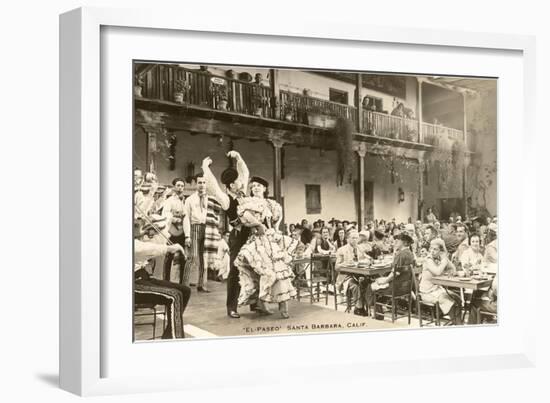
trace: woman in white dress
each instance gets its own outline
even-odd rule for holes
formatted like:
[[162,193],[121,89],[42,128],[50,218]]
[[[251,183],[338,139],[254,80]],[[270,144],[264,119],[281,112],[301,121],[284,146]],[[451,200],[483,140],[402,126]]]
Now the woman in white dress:
[[447,270],[454,272],[455,268],[452,262],[448,259],[445,243],[440,239],[435,239],[430,242],[430,247],[428,256],[424,260],[419,289],[423,301],[431,303],[439,303],[440,309],[445,316],[448,313],[454,325],[462,325],[462,319],[460,301],[460,297],[450,291],[439,285],[434,284],[431,280],[433,277],[442,275]]
[[289,318],[287,302],[297,294],[292,282],[294,275],[289,264],[292,259],[291,255],[298,242],[293,242],[289,237],[285,237],[278,232],[278,227],[282,219],[282,207],[275,201],[266,198],[268,184],[265,179],[252,176],[250,186],[252,197],[243,197],[237,210],[241,220],[246,225],[247,216],[251,214],[265,226],[261,228],[254,227],[247,242],[241,249],[234,263],[239,270],[239,280],[241,288],[239,299],[239,305],[257,305],[259,313],[272,314],[266,304],[273,303],[278,303],[282,318]]

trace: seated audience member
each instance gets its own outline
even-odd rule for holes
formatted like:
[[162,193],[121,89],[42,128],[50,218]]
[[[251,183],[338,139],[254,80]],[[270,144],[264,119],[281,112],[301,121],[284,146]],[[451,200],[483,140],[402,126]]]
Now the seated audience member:
[[[459,221],[456,226],[456,231],[455,235],[461,243],[457,247],[456,251],[452,254],[452,258],[455,265],[460,264],[462,255],[469,247],[468,235],[467,228],[465,224]],[[460,216],[456,217],[460,219]]]
[[449,259],[447,255],[445,244],[442,240],[438,239],[431,240],[429,253],[424,261],[419,290],[423,301],[431,303],[439,303],[440,310],[445,315],[448,313],[454,325],[462,325],[462,319],[460,301],[460,297],[440,286],[431,282],[432,277],[441,275],[446,270],[454,271],[455,267]]
[[345,245],[346,245],[347,241],[346,240],[346,232],[343,228],[339,228],[336,232],[334,238],[335,245],[337,249]]
[[427,250],[429,250],[430,242],[438,237],[438,232],[433,225],[428,225],[424,231],[424,241],[421,246],[421,248],[423,248]]
[[470,311],[469,313],[468,324],[481,324],[481,317],[480,312],[486,312],[496,314],[497,312],[498,279],[498,273],[493,279],[490,289],[481,293],[475,292],[472,298]]
[[416,233],[416,228],[414,224],[405,224],[405,231],[413,240],[413,242],[410,247],[413,252],[417,254],[418,248],[418,239]]
[[330,232],[328,227],[324,227],[321,231],[321,237],[320,242],[317,243],[316,253],[318,253],[324,255],[329,255],[333,253],[335,253],[336,249],[335,245],[331,242],[330,237]]
[[462,253],[460,260],[461,265],[464,270],[479,270],[482,268],[482,264],[483,256],[481,252],[480,238],[479,234],[475,233],[469,237],[469,248]]
[[378,259],[384,254],[389,253],[389,249],[385,242],[385,235],[383,232],[376,230],[374,233],[374,242],[371,250],[368,254],[374,259]]
[[[378,278],[366,288],[366,294],[365,298],[369,307],[373,307],[374,299],[373,292],[375,291],[383,295],[392,295],[392,282],[400,282],[395,284],[397,295],[401,295],[407,291],[399,287],[400,284],[404,284],[413,278],[411,269],[415,266],[415,259],[410,249],[413,240],[408,234],[404,233],[395,237],[395,254],[392,266],[392,270],[388,276],[383,276]],[[376,315],[377,318],[383,318],[383,316]]]
[[498,228],[496,223],[491,223],[488,227],[487,239],[487,243],[485,247],[485,251],[483,259],[483,265],[486,271],[490,273],[496,273],[498,265],[498,247],[497,232]]
[[[336,281],[336,289],[343,292],[346,297],[351,296],[351,301],[352,305],[355,305],[354,314],[365,316],[363,296],[365,292],[362,289],[365,280],[361,277],[356,279],[355,276],[347,274],[338,274]],[[369,256],[362,250],[358,247],[359,241],[359,233],[355,230],[351,230],[348,235],[347,244],[338,249],[336,253],[336,261],[335,265],[337,270],[341,266],[348,266],[353,265],[360,261],[370,260]]]
[[310,244],[313,237],[313,235],[308,222],[306,219],[303,219],[301,223],[301,241],[304,245],[308,245]]
[[368,230],[363,230],[359,232],[359,247],[363,249],[366,253],[370,252],[372,249],[372,247],[370,243],[371,234]]
[[171,245],[162,244],[153,242],[146,242],[141,239],[143,235],[138,223],[134,223],[134,256],[135,260],[134,271],[134,291],[136,304],[157,304],[165,306],[167,317],[167,326],[162,336],[163,339],[184,338],[183,321],[182,316],[189,300],[191,291],[187,286],[153,278],[150,275],[144,268],[148,259],[164,256],[167,252],[174,254],[179,253],[184,254],[184,250],[182,246],[176,243]]
[[433,225],[437,220],[437,218],[433,212],[433,208],[429,208],[427,209],[426,222]]

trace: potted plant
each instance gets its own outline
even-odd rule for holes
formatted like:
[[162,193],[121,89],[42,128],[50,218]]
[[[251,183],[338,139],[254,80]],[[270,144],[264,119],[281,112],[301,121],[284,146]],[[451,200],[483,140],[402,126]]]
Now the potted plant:
[[262,116],[263,108],[267,105],[268,101],[266,96],[264,96],[261,85],[254,85],[252,89],[252,94],[251,99],[252,103],[253,113],[256,116]]
[[306,106],[306,110],[307,124],[311,126],[316,126],[326,128],[331,128],[335,127],[336,123],[337,116],[331,115],[328,110],[321,105],[317,104],[310,104]]
[[284,101],[282,111],[284,119],[284,120],[289,121],[293,121],[296,110],[296,103],[294,99],[292,98],[288,98]]
[[216,83],[212,83],[210,89],[211,94],[215,104],[219,110],[227,110],[228,98],[228,90],[226,84]]
[[189,90],[191,87],[189,83],[186,80],[182,79],[176,79],[174,85],[174,91],[173,95],[174,97],[174,101],[178,103],[184,103],[184,99],[186,99],[186,95]]
[[143,78],[138,75],[135,76],[134,92],[134,96],[138,97],[142,97],[142,91],[143,85],[144,83]]

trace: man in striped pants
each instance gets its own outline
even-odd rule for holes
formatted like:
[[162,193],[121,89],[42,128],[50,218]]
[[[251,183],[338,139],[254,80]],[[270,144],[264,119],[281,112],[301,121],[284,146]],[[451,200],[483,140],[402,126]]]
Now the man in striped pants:
[[206,191],[206,181],[203,175],[199,174],[196,178],[197,187],[197,191],[187,198],[184,205],[184,217],[183,224],[185,236],[185,245],[190,251],[183,273],[183,284],[192,286],[197,285],[197,292],[210,292],[207,288],[207,277],[206,268],[204,262],[204,253],[205,233],[208,204],[208,199]]

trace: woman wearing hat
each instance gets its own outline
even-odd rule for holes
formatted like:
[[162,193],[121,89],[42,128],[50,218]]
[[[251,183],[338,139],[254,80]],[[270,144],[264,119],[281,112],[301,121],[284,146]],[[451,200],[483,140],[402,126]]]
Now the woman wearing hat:
[[253,215],[255,219],[261,221],[268,230],[263,234],[253,229],[246,244],[242,247],[234,263],[239,268],[239,280],[241,287],[239,299],[239,305],[256,304],[260,313],[271,314],[266,304],[271,303],[278,303],[281,316],[285,319],[289,317],[287,301],[297,294],[292,284],[293,273],[289,264],[291,260],[291,249],[296,246],[297,242],[292,245],[285,245],[284,238],[277,232],[279,224],[282,219],[282,206],[275,201],[267,199],[268,182],[263,178],[256,176],[250,179],[251,196],[243,198],[238,208],[238,212],[244,224],[249,214]]
[[431,280],[433,277],[442,275],[446,269],[453,271],[456,269],[447,256],[447,252],[444,241],[440,239],[433,239],[430,243],[429,253],[424,261],[419,290],[423,301],[431,303],[439,303],[440,309],[444,315],[449,314],[454,325],[461,325],[462,321],[461,308],[459,304],[460,297],[441,286],[434,284]]
[[[404,232],[395,236],[395,245],[394,243],[395,254],[392,265],[392,271],[386,276],[382,276],[376,279],[373,283],[369,284],[366,290],[366,300],[369,307],[373,305],[374,301],[373,291],[375,291],[380,295],[392,295],[392,282],[395,282],[396,289],[400,295],[401,287],[398,285],[405,284],[411,280],[413,274],[411,269],[415,263],[415,259],[410,247],[413,243],[412,237]],[[375,315],[376,319],[384,316]],[[374,312],[376,313],[380,314],[380,312]]]

